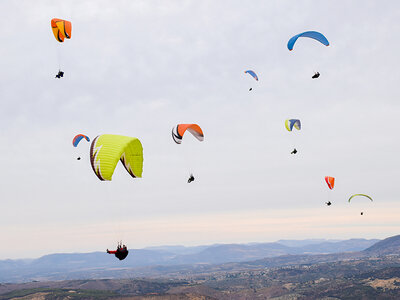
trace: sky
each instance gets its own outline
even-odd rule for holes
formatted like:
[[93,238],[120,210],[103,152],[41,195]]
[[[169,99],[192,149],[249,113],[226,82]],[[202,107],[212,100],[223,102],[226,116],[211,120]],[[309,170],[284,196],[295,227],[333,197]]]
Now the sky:
[[[398,133],[400,65],[398,57],[400,42],[395,38],[400,29],[400,3],[396,1],[250,1],[104,1],[2,0],[0,4],[0,183],[0,259],[38,257],[47,253],[103,251],[114,246],[121,239],[131,248],[165,245],[200,245],[218,243],[272,242],[281,239],[325,238],[330,239],[365,238],[383,238],[400,233],[400,211],[398,177],[400,166]],[[143,179],[133,179],[119,163],[110,182],[100,182],[91,169],[89,157],[90,144],[82,141],[77,149],[72,146],[72,138],[81,132],[92,139],[101,133],[118,134],[140,138],[144,149]],[[200,142],[188,134],[179,146],[171,138],[171,128],[180,123],[198,123],[204,131],[204,142]],[[55,40],[49,24],[53,17],[72,21],[72,38],[61,44]],[[308,30],[323,32],[331,46],[326,47],[311,39],[298,39],[293,51],[287,51],[287,42],[293,35]],[[302,131],[287,132],[284,125],[285,119],[301,119]],[[364,193],[373,197],[374,202],[357,197],[350,205],[347,200],[353,193]],[[336,177],[335,189],[329,190],[324,180],[325,175]],[[250,69],[258,74],[259,82],[243,72]],[[60,67],[65,72],[64,79],[54,79]],[[194,173],[195,182],[187,184],[190,171]],[[319,79],[310,79],[316,70],[322,74]],[[294,146],[299,154],[290,155]]]

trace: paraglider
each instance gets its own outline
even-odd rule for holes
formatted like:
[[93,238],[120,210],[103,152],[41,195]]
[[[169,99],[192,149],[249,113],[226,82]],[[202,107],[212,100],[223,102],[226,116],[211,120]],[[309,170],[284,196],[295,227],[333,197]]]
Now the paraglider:
[[[65,39],[70,39],[71,37],[72,25],[70,21],[63,20],[61,19],[53,18],[51,21],[51,27],[55,38],[58,42],[63,43]],[[58,74],[54,77],[59,79],[63,77],[64,73],[61,69],[59,69]]]
[[[258,81],[258,77],[256,73],[254,71],[250,70],[247,70],[243,73],[247,74],[246,73],[251,75],[256,81]],[[249,88],[249,91],[252,91],[252,88]]]
[[[81,140],[84,139],[88,142],[90,142],[90,140],[88,136],[81,134],[76,135],[73,139],[72,142],[72,143],[74,147],[77,147]],[[77,160],[81,160],[81,157],[77,157]]]
[[[188,131],[198,140],[201,142],[204,141],[204,135],[202,130],[199,125],[195,124],[179,124],[172,128],[172,137],[175,143],[180,144],[182,143],[183,135]],[[191,173],[187,182],[190,183],[194,181],[194,177],[192,173]]]
[[92,169],[98,178],[103,181],[111,181],[116,166],[119,159],[127,171],[133,178],[141,178],[143,169],[143,148],[141,143],[138,138],[109,134],[104,134],[96,137],[92,142],[90,150],[90,157]]
[[[301,130],[301,121],[298,119],[288,119],[286,120],[285,121],[285,127],[290,133],[295,127],[297,130]],[[298,150],[294,147],[293,152],[292,150],[291,154],[297,154]]]
[[[333,190],[335,183],[335,179],[334,177],[326,176],[325,177],[325,181],[327,184],[329,189],[332,190]],[[328,195],[328,202],[326,202],[327,206],[330,206],[332,204],[330,200],[331,200],[331,192],[329,192]]]
[[319,72],[315,72],[316,73],[312,76],[312,80],[313,79],[319,78],[320,74]]
[[107,248],[106,252],[109,254],[113,254],[120,260],[124,260],[127,256],[129,252],[126,246],[127,245],[122,245],[122,242],[119,242],[117,248],[117,250],[108,250]]
[[294,45],[298,39],[298,38],[303,37],[311,38],[318,41],[324,45],[327,46],[329,46],[329,42],[325,36],[321,33],[314,31],[308,31],[301,33],[294,36],[288,41],[287,47],[291,52],[293,49]]
[[[313,39],[317,41],[326,46],[330,45],[328,40],[327,39],[322,33],[314,31],[307,31],[296,35],[289,39],[288,43],[287,44],[287,48],[291,51],[292,51],[295,44],[300,37],[309,38]],[[316,73],[312,76],[312,80],[313,79],[319,78],[320,74],[319,72],[315,72]]]
[[[349,204],[354,197],[358,197],[359,196],[368,198],[372,203],[373,201],[373,199],[369,196],[365,194],[355,194],[351,196],[350,197],[348,200]],[[365,213],[363,212],[359,213],[362,215]]]

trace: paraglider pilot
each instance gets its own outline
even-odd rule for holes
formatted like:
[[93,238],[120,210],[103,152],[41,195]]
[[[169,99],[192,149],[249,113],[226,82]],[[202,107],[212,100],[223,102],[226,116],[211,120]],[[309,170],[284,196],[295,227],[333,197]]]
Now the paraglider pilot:
[[54,77],[59,78],[63,77],[64,73],[63,71],[59,70],[58,74]]
[[330,206],[332,203],[329,201],[325,203],[327,206]]
[[119,242],[117,248],[117,250],[108,250],[107,248],[107,253],[109,254],[113,254],[120,260],[124,260],[127,256],[129,252],[127,249],[126,245],[122,245],[122,242]]
[[190,182],[194,181],[195,178],[194,178],[193,174],[190,174],[190,176],[188,180],[188,183],[192,183]]
[[294,150],[290,153],[292,154],[296,154],[298,152],[295,147]]
[[319,77],[320,75],[320,73],[319,72],[315,72],[315,74],[311,77],[314,79]]

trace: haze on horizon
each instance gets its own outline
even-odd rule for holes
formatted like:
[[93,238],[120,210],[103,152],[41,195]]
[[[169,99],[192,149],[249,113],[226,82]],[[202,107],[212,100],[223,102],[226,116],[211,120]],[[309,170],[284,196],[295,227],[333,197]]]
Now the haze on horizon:
[[[400,3],[396,1],[328,1],[208,1],[53,1],[0,1],[0,138],[1,187],[0,234],[0,259],[35,257],[49,253],[103,251],[122,239],[131,248],[164,245],[194,245],[218,243],[268,242],[283,239],[325,238],[330,239],[365,238],[385,238],[399,233],[400,225],[397,177],[400,167],[398,129],[398,116],[400,112],[398,41],[394,37],[400,28]],[[144,147],[144,170],[142,179],[132,179],[119,164],[111,182],[100,182],[90,168],[88,143],[74,149],[70,141],[78,132],[93,137],[104,132],[139,137]],[[182,145],[176,145],[171,139],[171,129],[176,123],[200,124],[206,134],[203,144],[188,135]],[[330,42],[329,47],[303,40],[290,53],[285,46],[292,35],[306,30],[316,30],[324,33]],[[56,42],[51,32],[50,21],[54,17],[72,20],[72,38],[61,45]],[[302,130],[293,134],[286,132],[284,121],[289,118],[302,119]],[[356,192],[372,195],[374,202],[360,200],[348,205],[347,198]],[[331,192],[323,180],[327,175],[336,177],[336,186]],[[256,71],[260,79],[257,83],[243,72],[248,69]],[[57,81],[58,60],[66,76]],[[195,183],[186,184],[190,169],[195,173]],[[294,142],[300,152],[295,156],[290,155]],[[319,79],[311,80],[314,70],[322,73]],[[330,208],[324,204],[329,198],[334,203]]]

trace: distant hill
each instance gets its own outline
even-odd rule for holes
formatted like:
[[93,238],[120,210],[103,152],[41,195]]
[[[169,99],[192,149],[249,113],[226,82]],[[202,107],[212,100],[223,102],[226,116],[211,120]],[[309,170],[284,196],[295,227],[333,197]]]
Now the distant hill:
[[170,265],[202,263],[215,264],[219,264],[229,262],[236,262],[256,260],[268,257],[273,257],[291,254],[323,254],[343,252],[348,252],[361,251],[380,241],[376,239],[371,240],[361,239],[349,239],[351,240],[339,241],[337,242],[321,240],[321,243],[306,244],[300,247],[290,247],[277,242],[273,243],[245,244],[229,244],[217,245],[208,247],[201,251],[196,253],[184,255],[178,255],[170,260],[167,264]]
[[309,245],[321,244],[326,242],[330,243],[333,242],[339,242],[343,240],[338,240],[328,239],[330,240],[324,239],[305,239],[303,240],[278,240],[277,243],[290,247],[300,247],[304,246]]
[[303,253],[331,253],[346,252],[350,252],[361,251],[380,241],[377,239],[368,240],[364,239],[350,239],[348,240],[340,241],[334,242],[336,241],[331,241],[323,242],[316,244],[307,245],[300,247]]
[[380,241],[368,248],[363,251],[369,255],[380,255],[399,254],[400,256],[400,235],[395,235],[397,236],[390,237]]
[[213,246],[206,248],[198,253],[187,255],[181,255],[177,256],[170,261],[169,264],[188,264],[199,263],[216,264],[228,262],[234,262],[245,261],[263,258],[264,257],[273,257],[288,254],[293,254],[299,252],[294,248],[289,247],[276,243],[265,243],[263,244],[248,245],[238,244],[229,244]]
[[195,246],[189,247],[177,245],[170,245],[166,246],[157,246],[147,247],[142,250],[159,251],[163,251],[176,254],[181,254],[183,255],[188,254],[192,254],[197,253],[205,249],[210,247],[210,245]]

